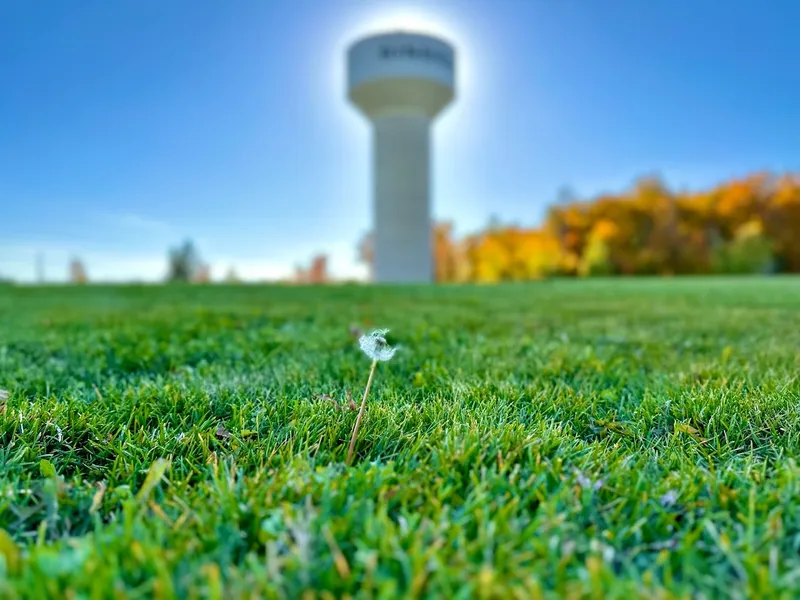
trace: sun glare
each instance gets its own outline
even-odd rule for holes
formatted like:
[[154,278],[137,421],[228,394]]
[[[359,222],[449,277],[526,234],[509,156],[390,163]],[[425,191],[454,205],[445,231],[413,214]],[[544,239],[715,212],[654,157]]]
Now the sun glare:
[[344,82],[344,53],[349,45],[359,38],[369,35],[397,31],[406,31],[442,37],[454,46],[456,53],[456,96],[468,93],[472,88],[471,66],[473,65],[472,54],[458,25],[449,17],[431,10],[415,7],[388,7],[377,3],[354,24],[342,32],[337,44],[341,51],[339,55],[341,63],[337,69],[337,86],[341,88]]
[[401,30],[408,30],[431,35],[440,35],[446,37],[453,37],[454,33],[449,27],[443,26],[441,18],[418,10],[404,9],[396,9],[389,11],[382,9],[379,13],[368,16],[359,25],[359,30],[373,32],[383,32]]

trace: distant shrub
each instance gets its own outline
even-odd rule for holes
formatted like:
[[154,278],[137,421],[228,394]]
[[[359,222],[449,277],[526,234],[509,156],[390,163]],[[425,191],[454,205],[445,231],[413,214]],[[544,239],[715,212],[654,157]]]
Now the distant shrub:
[[765,236],[760,221],[754,220],[743,224],[736,232],[735,238],[729,242],[718,246],[714,253],[713,260],[713,267],[715,272],[729,274],[760,274],[771,273],[775,271],[775,260],[770,240]]
[[196,280],[198,276],[203,268],[199,255],[192,241],[188,240],[177,248],[173,248],[169,251],[167,280],[170,282],[188,282]]

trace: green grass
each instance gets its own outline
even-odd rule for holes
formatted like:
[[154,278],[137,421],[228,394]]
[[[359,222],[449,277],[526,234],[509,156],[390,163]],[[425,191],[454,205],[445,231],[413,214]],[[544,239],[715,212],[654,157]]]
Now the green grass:
[[[800,278],[562,281],[492,287],[380,288],[178,287],[0,288],[0,386],[11,393],[0,415],[0,546],[0,598],[625,598],[800,597],[800,381]],[[405,347],[393,360],[378,367],[352,468],[343,466],[355,415],[315,395],[360,398],[370,365],[350,331],[351,325],[390,328],[389,341]]]

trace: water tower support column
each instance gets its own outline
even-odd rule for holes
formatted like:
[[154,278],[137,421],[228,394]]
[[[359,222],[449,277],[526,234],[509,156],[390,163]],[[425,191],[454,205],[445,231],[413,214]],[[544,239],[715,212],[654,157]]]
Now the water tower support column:
[[373,199],[374,223],[374,277],[379,281],[410,282],[429,281],[433,279],[432,237],[430,213],[430,119],[424,116],[392,115],[373,119],[374,164]]

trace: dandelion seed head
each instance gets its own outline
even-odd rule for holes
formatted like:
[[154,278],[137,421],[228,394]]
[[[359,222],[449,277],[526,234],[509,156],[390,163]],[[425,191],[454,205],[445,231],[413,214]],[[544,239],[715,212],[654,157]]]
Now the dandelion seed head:
[[384,361],[390,360],[394,355],[397,349],[390,347],[384,336],[388,333],[389,329],[376,330],[366,335],[362,335],[359,340],[359,344],[361,349],[367,356],[373,360]]

